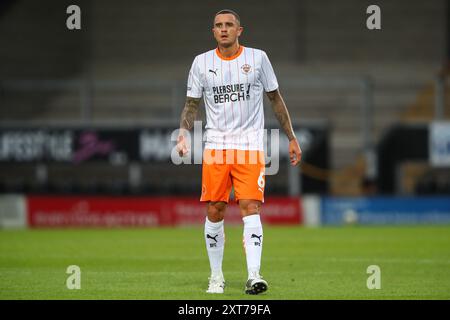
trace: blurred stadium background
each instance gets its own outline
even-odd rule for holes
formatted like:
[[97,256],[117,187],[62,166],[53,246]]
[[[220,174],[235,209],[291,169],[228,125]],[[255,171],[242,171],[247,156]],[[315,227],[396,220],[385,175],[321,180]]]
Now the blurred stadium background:
[[[215,46],[211,33],[211,15],[221,8],[231,6],[241,13],[245,31],[241,39],[242,44],[262,48],[267,51],[276,70],[281,87],[305,153],[304,162],[299,171],[289,169],[283,152],[279,174],[267,178],[267,197],[313,195],[324,197],[405,196],[420,199],[425,196],[442,196],[445,203],[439,206],[449,221],[450,172],[449,127],[442,123],[434,145],[431,133],[436,121],[448,121],[450,114],[449,90],[446,81],[448,56],[448,6],[446,1],[378,1],[382,11],[382,30],[367,30],[366,25],[368,1],[280,1],[261,6],[256,2],[200,1],[193,3],[170,1],[40,1],[2,1],[0,21],[1,48],[0,53],[0,118],[0,189],[2,194],[41,195],[172,196],[198,197],[201,182],[199,165],[173,165],[170,160],[170,133],[177,127],[185,96],[185,86],[188,70],[195,55]],[[66,9],[71,3],[81,7],[81,30],[68,30],[65,23],[68,16]],[[266,108],[267,128],[279,128],[270,109]],[[394,202],[393,208],[401,207],[408,202]]]
[[[205,207],[198,203],[201,187],[201,165],[175,165],[170,160],[170,152],[174,144],[170,139],[171,132],[176,129],[184,102],[187,75],[194,56],[216,46],[211,33],[212,15],[220,9],[231,8],[240,13],[244,29],[240,44],[265,50],[271,59],[304,153],[304,160],[300,168],[289,168],[284,147],[278,174],[267,178],[264,218],[267,224],[322,225],[363,224],[448,224],[450,219],[450,91],[447,82],[449,57],[449,3],[444,0],[422,1],[353,0],[339,1],[280,0],[271,2],[249,1],[112,1],[100,0],[60,1],[2,0],[0,4],[0,226],[4,228],[21,227],[147,226],[202,225]],[[81,30],[68,30],[66,9],[71,3],[81,7]],[[368,30],[366,9],[371,3],[381,7],[381,30]],[[268,104],[266,110],[266,128],[279,128]],[[231,206],[228,221],[240,224],[238,209]]]

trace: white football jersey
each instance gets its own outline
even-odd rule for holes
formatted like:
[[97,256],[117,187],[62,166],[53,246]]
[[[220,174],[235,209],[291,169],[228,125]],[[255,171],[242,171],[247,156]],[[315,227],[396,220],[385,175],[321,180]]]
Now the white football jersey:
[[221,55],[218,49],[211,50],[195,57],[189,74],[187,92],[187,97],[199,98],[204,97],[206,112],[206,143],[205,148],[212,149],[263,150],[264,126],[263,92],[269,92],[278,89],[278,82],[267,54],[261,50],[240,46],[239,51],[232,57],[226,58]]

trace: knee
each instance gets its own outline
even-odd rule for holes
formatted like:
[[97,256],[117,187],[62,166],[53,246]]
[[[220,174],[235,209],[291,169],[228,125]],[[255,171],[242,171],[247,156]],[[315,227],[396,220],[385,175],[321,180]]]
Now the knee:
[[239,204],[240,206],[242,216],[246,216],[256,214],[260,214],[261,207],[261,203],[260,201],[252,200],[241,200]]
[[212,222],[219,222],[223,220],[224,218],[225,211],[226,207],[226,203],[222,202],[209,202],[207,208],[208,219]]

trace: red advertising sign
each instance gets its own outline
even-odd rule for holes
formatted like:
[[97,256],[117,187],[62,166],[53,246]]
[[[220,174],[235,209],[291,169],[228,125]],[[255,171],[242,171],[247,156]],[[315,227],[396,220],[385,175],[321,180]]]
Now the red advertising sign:
[[[272,224],[298,224],[302,223],[302,213],[301,202],[299,198],[277,197],[271,197],[265,201],[262,207],[261,216],[263,223]],[[175,219],[175,223],[180,225],[204,223],[205,218],[206,206],[204,203],[200,203],[197,199],[177,199],[171,202],[171,207],[169,211],[172,212]],[[225,222],[228,224],[241,224],[242,220],[238,205],[234,201],[229,203],[225,216]]]
[[[28,196],[27,200],[28,222],[29,227],[96,227],[159,226],[203,224],[206,212],[206,205],[195,198],[161,197],[152,198],[148,197],[66,197],[44,196]],[[268,224],[297,224],[302,223],[302,212],[300,200],[296,198],[283,198],[271,198],[262,206],[262,221]],[[238,205],[230,202],[225,218],[226,224],[242,224]]]

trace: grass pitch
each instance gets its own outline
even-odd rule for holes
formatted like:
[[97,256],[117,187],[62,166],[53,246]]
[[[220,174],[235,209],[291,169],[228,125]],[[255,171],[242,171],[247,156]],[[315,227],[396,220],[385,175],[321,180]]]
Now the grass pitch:
[[[224,273],[227,285],[224,295],[206,295],[209,268],[202,227],[184,228],[47,230],[0,231],[0,299],[249,299],[450,299],[450,226],[394,227],[327,227],[315,229],[300,227],[264,227],[264,241],[261,273],[269,284],[268,292],[258,296],[248,296],[243,293],[246,277],[246,266],[242,243],[242,227],[226,227],[226,244],[224,258]],[[81,269],[81,290],[69,290],[66,286],[66,270],[69,265],[78,265]],[[368,265],[378,265],[381,270],[381,289],[369,290],[366,285],[369,276],[366,272]]]

